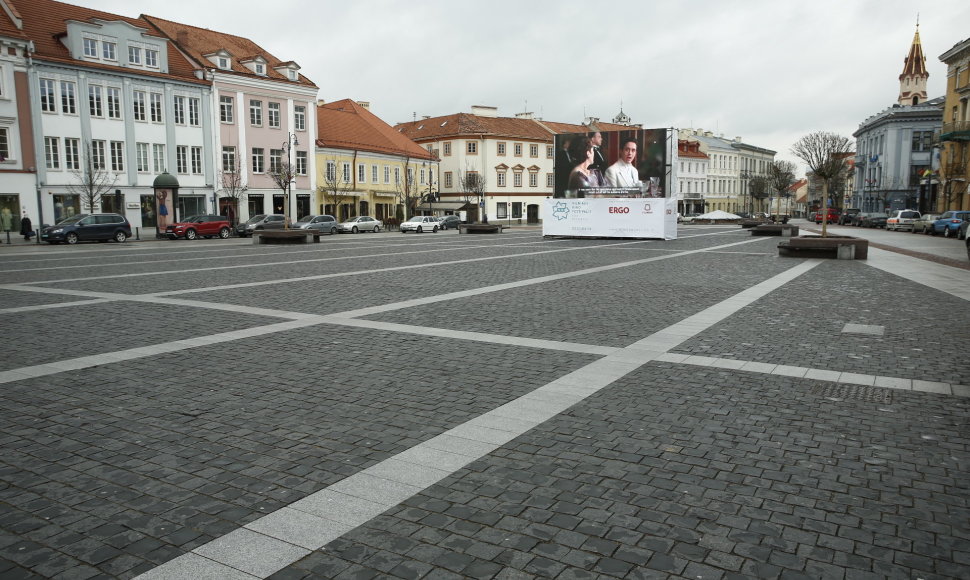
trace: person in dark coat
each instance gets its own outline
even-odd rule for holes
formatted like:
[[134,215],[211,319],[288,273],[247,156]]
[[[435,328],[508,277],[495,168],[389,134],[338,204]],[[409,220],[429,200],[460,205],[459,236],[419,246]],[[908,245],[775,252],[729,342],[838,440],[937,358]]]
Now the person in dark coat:
[[33,234],[32,223],[30,219],[25,212],[23,216],[21,221],[21,225],[20,234],[23,235],[26,241],[30,241],[30,239]]

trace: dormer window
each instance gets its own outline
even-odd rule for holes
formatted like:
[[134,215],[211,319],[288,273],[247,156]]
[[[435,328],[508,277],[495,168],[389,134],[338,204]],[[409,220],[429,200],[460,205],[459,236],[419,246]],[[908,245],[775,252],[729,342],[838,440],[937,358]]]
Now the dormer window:
[[158,56],[159,54],[157,50],[149,49],[145,49],[145,66],[154,68],[158,68]]
[[102,41],[102,58],[105,60],[109,60],[113,61],[117,60],[116,51],[116,42]]
[[264,69],[264,65],[260,63],[256,63],[254,68],[256,73],[262,75],[263,75],[265,71]]
[[141,54],[142,52],[140,47],[130,46],[128,48],[128,59],[130,64],[141,65]]
[[87,37],[83,39],[83,50],[84,56],[97,59],[98,57],[98,43],[97,39],[93,38],[87,38]]
[[299,80],[298,79],[298,74],[296,70],[291,69],[287,72],[289,72],[289,79],[293,81]]
[[229,69],[229,59],[226,57],[218,57],[218,59],[217,63],[219,68],[222,69]]

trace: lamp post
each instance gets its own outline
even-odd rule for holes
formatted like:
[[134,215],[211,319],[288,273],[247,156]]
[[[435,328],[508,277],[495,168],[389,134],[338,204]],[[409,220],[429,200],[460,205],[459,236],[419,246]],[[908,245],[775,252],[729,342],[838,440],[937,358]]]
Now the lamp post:
[[750,182],[754,175],[746,170],[740,171],[740,176],[743,182],[743,211],[750,217],[749,205],[750,199]]
[[289,229],[289,220],[288,216],[291,194],[292,182],[294,178],[294,174],[291,162],[291,152],[292,146],[298,146],[299,144],[297,137],[294,133],[288,132],[287,140],[284,144],[287,156],[287,163],[283,173],[285,173],[286,185],[284,199],[284,228]]

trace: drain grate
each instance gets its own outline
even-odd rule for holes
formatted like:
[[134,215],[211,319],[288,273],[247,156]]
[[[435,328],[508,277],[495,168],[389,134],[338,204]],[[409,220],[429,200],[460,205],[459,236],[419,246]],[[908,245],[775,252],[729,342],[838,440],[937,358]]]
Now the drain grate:
[[811,394],[827,398],[850,399],[859,400],[869,402],[891,404],[892,400],[892,392],[890,389],[859,385],[826,383],[824,384],[816,384],[810,389]]

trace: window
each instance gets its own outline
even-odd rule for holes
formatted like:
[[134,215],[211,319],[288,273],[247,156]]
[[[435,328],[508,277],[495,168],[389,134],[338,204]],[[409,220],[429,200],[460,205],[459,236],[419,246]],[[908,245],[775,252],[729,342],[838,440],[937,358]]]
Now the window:
[[5,161],[10,157],[9,137],[7,128],[4,127],[0,127],[0,162]]
[[479,182],[479,177],[477,172],[472,171],[468,171],[465,175],[465,181],[470,188],[474,188],[478,186]]
[[268,126],[272,128],[280,128],[281,123],[280,108],[280,103],[274,102],[269,102],[267,114],[268,120]]
[[233,98],[230,96],[220,96],[220,120],[224,123],[234,123],[233,114]]
[[256,64],[255,65],[255,72],[260,75],[264,74],[264,65],[259,63],[258,63]]
[[513,151],[514,156],[519,157],[521,157],[523,152],[523,148],[521,143],[516,143],[515,142]]
[[146,121],[146,104],[147,96],[144,91],[133,91],[133,113],[135,121]]
[[264,173],[265,169],[264,162],[264,148],[252,148],[251,163],[253,173]]
[[538,173],[534,172],[530,172],[529,177],[529,186],[532,187],[538,187]]
[[219,57],[218,60],[218,67],[221,69],[228,69],[229,67],[229,59],[225,57]]
[[551,159],[553,158],[554,154],[554,149],[552,145],[547,145],[546,148],[546,158]]
[[189,124],[196,127],[200,126],[200,99],[196,98],[188,98]]
[[276,173],[281,172],[282,168],[282,159],[283,149],[270,149],[270,162],[269,167],[271,173]]
[[55,85],[53,80],[49,79],[40,79],[40,98],[42,111],[47,112],[56,112],[56,106]]
[[83,52],[84,56],[92,58],[98,58],[98,41],[93,38],[83,38]]
[[45,151],[46,167],[49,169],[60,169],[59,152],[59,139],[55,137],[44,137],[45,145]]
[[345,183],[349,183],[351,180],[351,167],[350,163],[344,162],[342,165],[342,179]]
[[107,41],[102,41],[102,59],[114,61],[117,60],[116,53],[116,43]]
[[363,164],[358,164],[358,170],[357,181],[360,183],[364,183],[366,180],[366,166]]
[[394,184],[396,185],[400,185],[401,181],[400,168],[396,167],[394,169]]
[[262,126],[262,105],[261,101],[257,100],[250,100],[250,121],[251,125],[256,126]]
[[326,181],[331,184],[336,182],[336,165],[335,161],[329,160],[326,165]]
[[305,151],[296,151],[296,166],[295,173],[299,175],[307,175],[308,167],[308,153]]
[[202,174],[202,147],[197,146],[193,146],[190,151],[191,155],[191,170],[193,174]]
[[76,93],[75,95],[76,86],[74,82],[63,81],[60,83],[61,87],[61,108],[63,113],[68,114],[76,114]]
[[501,202],[496,204],[496,219],[508,219],[508,207],[507,203]]
[[518,171],[514,173],[514,179],[513,186],[518,188],[523,186],[522,185],[522,173]]
[[496,177],[496,183],[497,187],[506,187],[506,171],[498,171]]
[[102,87],[98,85],[89,85],[89,112],[91,116],[98,117],[102,117],[103,115]]
[[188,173],[188,146],[176,146],[176,163],[177,173],[182,174]]
[[379,169],[377,165],[372,165],[371,178],[372,183],[379,183],[379,176],[378,178],[379,173]]
[[546,183],[546,187],[550,188],[554,187],[554,174],[552,173],[547,173]]
[[443,155],[446,156],[450,156],[451,154],[451,144],[450,142],[447,142],[443,143]]
[[157,122],[159,123],[163,121],[162,108],[162,95],[157,93],[151,93],[151,118],[152,122]]
[[444,173],[444,185],[447,189],[453,187],[453,173],[449,171]]
[[506,154],[506,143],[502,142],[498,142],[500,143],[497,143],[497,155],[501,156],[505,156]]
[[304,131],[306,128],[306,106],[294,106],[294,126],[295,130],[300,131]]
[[165,145],[161,144],[153,144],[153,158],[155,173],[161,173],[167,170],[165,159]]
[[154,68],[158,68],[158,51],[153,49],[145,49],[145,66]]
[[111,163],[111,170],[118,172],[124,171],[124,143],[119,141],[110,141]]
[[107,87],[107,101],[108,117],[112,119],[121,119],[121,100],[120,89],[115,87]]
[[174,122],[180,125],[184,125],[186,120],[186,98],[182,96],[174,96]]
[[912,136],[912,151],[928,151],[932,149],[933,135],[933,131],[918,131],[914,130]]
[[81,169],[81,139],[64,139],[64,169]]
[[146,173],[150,171],[149,162],[149,147],[147,143],[136,143],[136,166],[138,172]]
[[128,46],[128,57],[129,63],[134,64],[141,64],[141,47]]
[[475,141],[468,141],[466,144],[466,153],[470,155],[477,154],[477,145],[479,144]]
[[224,172],[236,172],[235,153],[235,147],[230,146],[222,148],[222,167]]
[[512,202],[512,218],[522,218],[522,202]]
[[530,157],[534,158],[538,158],[539,154],[538,152],[539,148],[538,144],[530,144]]
[[385,184],[389,184],[390,182],[390,170],[389,166],[385,165],[384,168],[384,176],[383,174]]
[[91,163],[94,169],[105,169],[106,165],[105,161],[106,155],[105,141],[101,140],[92,141],[91,154],[92,159]]

